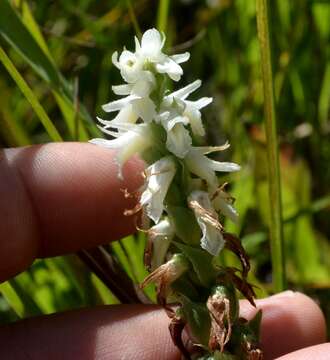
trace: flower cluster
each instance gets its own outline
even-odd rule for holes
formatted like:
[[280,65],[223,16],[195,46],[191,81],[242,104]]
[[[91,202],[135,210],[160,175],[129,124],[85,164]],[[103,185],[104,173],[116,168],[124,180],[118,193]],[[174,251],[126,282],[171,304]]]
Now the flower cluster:
[[[215,161],[207,156],[211,153],[224,150],[229,146],[205,147],[194,146],[194,139],[205,134],[200,110],[212,102],[212,98],[204,97],[194,101],[187,98],[201,86],[201,81],[197,80],[182,88],[170,93],[166,88],[166,83],[170,79],[178,82],[183,74],[180,64],[189,59],[189,52],[169,56],[163,53],[165,37],[154,28],[144,32],[141,42],[135,37],[135,53],[125,49],[119,56],[116,51],[111,60],[119,70],[126,84],[112,86],[114,93],[124,97],[103,106],[105,112],[118,112],[112,120],[99,119],[102,131],[115,138],[111,140],[93,139],[91,142],[117,151],[116,159],[119,167],[119,176],[122,176],[121,167],[133,154],[138,153],[150,164],[145,172],[146,180],[140,201],[141,206],[155,225],[150,229],[154,239],[165,238],[164,244],[170,245],[168,239],[173,238],[176,231],[169,209],[171,201],[166,201],[171,188],[175,186],[175,177],[183,178],[188,192],[181,206],[189,208],[193,213],[201,231],[200,246],[212,255],[218,255],[224,244],[218,213],[227,216],[233,221],[237,221],[237,214],[232,205],[232,201],[219,184],[216,172],[230,172],[239,170],[239,166],[235,163]],[[163,229],[166,222],[166,235],[157,234],[158,229]],[[162,257],[167,253],[163,246]],[[161,263],[159,258],[152,263]]]
[[[197,146],[195,142],[205,135],[201,110],[212,102],[212,98],[204,97],[197,100],[188,100],[189,96],[201,86],[201,81],[197,80],[173,92],[168,91],[167,81],[179,81],[184,72],[179,64],[189,60],[189,53],[168,56],[163,51],[165,37],[153,28],[145,32],[141,40],[135,39],[135,52],[124,50],[120,55],[116,52],[112,59],[115,66],[119,69],[125,84],[113,86],[114,93],[122,97],[103,106],[105,112],[118,113],[112,120],[99,119],[101,131],[112,136],[112,140],[92,139],[92,143],[116,150],[116,160],[118,164],[118,176],[122,177],[121,167],[134,154],[138,153],[146,162],[145,179],[138,205],[126,214],[142,210],[148,238],[145,254],[145,262],[151,272],[143,281],[142,288],[151,282],[157,283],[157,300],[171,315],[170,332],[174,343],[186,358],[190,358],[190,353],[183,343],[182,330],[188,324],[193,338],[199,349],[203,348],[201,359],[263,359],[256,342],[251,336],[259,318],[250,326],[248,322],[244,323],[239,318],[238,303],[235,287],[253,304],[254,288],[246,281],[250,266],[248,258],[238,238],[224,230],[221,219],[226,216],[235,223],[239,217],[233,206],[233,200],[225,191],[225,184],[220,184],[217,173],[238,171],[240,167],[234,163],[217,161],[208,156],[212,153],[223,151],[229,147],[229,143],[219,146]],[[241,264],[241,269],[222,266],[219,254],[224,247],[236,255]],[[177,305],[175,312],[167,305],[172,301]]]

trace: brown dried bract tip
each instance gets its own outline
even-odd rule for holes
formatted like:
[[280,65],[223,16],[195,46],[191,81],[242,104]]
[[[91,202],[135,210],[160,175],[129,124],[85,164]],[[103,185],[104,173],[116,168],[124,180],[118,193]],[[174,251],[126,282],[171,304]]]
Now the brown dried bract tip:
[[243,345],[243,352],[245,353],[246,357],[247,360],[263,360],[264,358],[262,350],[258,348],[250,342],[248,341],[246,341]]
[[222,352],[224,351],[224,347],[228,342],[230,340],[232,328],[232,324],[230,316],[230,301],[225,297],[219,294],[214,294],[208,298],[207,305],[210,314],[211,320],[211,329],[210,333],[209,346],[212,351],[218,350],[218,349]]
[[239,259],[242,265],[242,274],[243,278],[246,278],[250,269],[250,265],[249,258],[245,251],[245,250],[242,245],[240,240],[235,235],[228,233],[223,233],[223,236],[225,240],[225,247],[234,253]]
[[124,210],[124,215],[127,216],[131,216],[136,214],[140,211],[142,210],[142,206],[139,202],[133,209],[128,209]]
[[251,304],[255,307],[256,307],[256,305],[254,301],[254,299],[256,296],[255,291],[254,293],[253,285],[247,282],[246,278],[241,278],[235,274],[237,271],[237,269],[228,267],[227,269],[226,267],[226,276],[230,278],[229,279],[235,286]]
[[169,325],[169,329],[172,340],[175,346],[178,348],[185,359],[190,360],[191,358],[189,352],[185,346],[182,339],[182,335],[184,328],[186,324],[184,320],[180,317],[175,315],[172,318]]

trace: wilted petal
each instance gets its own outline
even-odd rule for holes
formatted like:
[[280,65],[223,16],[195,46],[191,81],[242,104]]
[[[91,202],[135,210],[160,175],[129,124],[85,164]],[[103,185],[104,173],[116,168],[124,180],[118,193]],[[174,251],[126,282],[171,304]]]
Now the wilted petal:
[[203,191],[193,191],[190,195],[188,199],[189,206],[191,207],[194,212],[197,221],[201,229],[202,233],[201,243],[201,247],[207,251],[212,255],[217,256],[224,246],[224,239],[221,230],[221,226],[218,221],[218,217],[211,203],[208,193]]
[[164,205],[163,203],[167,193],[169,187],[174,177],[176,170],[175,162],[173,161],[172,157],[164,157],[153,164],[147,168],[146,172],[147,178],[147,185],[146,189],[142,194],[140,202],[142,206],[146,206],[146,211],[149,217],[156,223],[158,223],[162,214],[164,209]]
[[162,265],[146,277],[141,286],[142,288],[151,283],[157,283],[157,298],[161,303],[166,304],[166,298],[168,294],[168,290],[171,284],[185,273],[189,268],[189,262],[186,257],[182,254],[175,254],[168,262]]
[[232,203],[232,199],[222,190],[218,191],[215,198],[214,198],[212,202],[215,209],[215,210],[219,211],[225,216],[229,218],[232,222],[237,223],[238,221],[238,214],[236,210],[233,206]]

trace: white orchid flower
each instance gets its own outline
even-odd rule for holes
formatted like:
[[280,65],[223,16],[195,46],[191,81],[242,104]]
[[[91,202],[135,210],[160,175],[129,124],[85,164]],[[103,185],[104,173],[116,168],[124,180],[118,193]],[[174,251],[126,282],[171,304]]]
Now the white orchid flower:
[[[102,106],[102,109],[106,112],[114,112],[119,111],[118,115],[120,119],[124,119],[124,116],[128,116],[129,119],[135,118],[135,121],[125,121],[128,122],[135,122],[139,117],[146,122],[151,122],[156,114],[156,109],[155,105],[152,100],[148,97],[143,97],[136,95],[129,95],[125,97],[115,101],[110,102]],[[113,123],[118,123],[118,119]]]
[[176,170],[176,166],[174,160],[169,156],[160,159],[146,169],[146,174],[147,178],[146,183],[146,188],[142,194],[140,202],[142,206],[146,206],[146,211],[148,216],[157,224],[160,219],[164,209],[164,205],[163,203],[167,193],[169,187],[174,177]]
[[164,263],[168,249],[173,238],[175,234],[175,230],[174,227],[171,223],[168,218],[165,218],[148,230],[148,236],[151,243],[152,248],[151,265],[151,271],[153,271],[157,268]]
[[188,130],[183,126],[187,124],[187,122],[185,119],[179,116],[175,116],[175,112],[173,118],[171,118],[171,112],[164,112],[157,118],[159,122],[163,125],[167,133],[167,137],[166,144],[167,149],[175,155],[180,158],[184,158],[189,151],[192,143],[192,140]]
[[100,138],[93,139],[89,141],[90,143],[102,146],[103,147],[117,150],[117,153],[115,157],[117,164],[118,162],[119,169],[118,176],[122,179],[122,174],[121,169],[125,162],[133,155],[137,153],[141,153],[153,145],[150,130],[147,124],[141,124],[137,125],[129,124],[112,124],[111,127],[117,129],[124,131],[125,132],[114,132],[103,128],[104,132],[117,138],[112,140],[108,140]]
[[184,62],[188,60],[190,56],[188,52],[171,56],[166,55],[162,51],[165,41],[165,35],[161,33],[155,29],[149,29],[142,35],[141,45],[136,37],[135,39],[136,49],[136,54],[140,57],[144,59],[145,63],[152,63],[158,73],[166,73],[171,79],[175,81],[179,81],[183,73],[183,71],[179,64]]
[[218,186],[218,182],[217,177],[215,172],[232,172],[240,170],[240,166],[235,163],[229,162],[221,162],[213,160],[204,155],[212,152],[221,151],[227,148],[230,145],[226,145],[217,147],[192,147],[186,156],[184,160],[186,166],[192,173],[205,180],[212,189],[216,189]]
[[201,247],[212,255],[217,256],[224,246],[224,239],[221,230],[221,226],[218,220],[218,216],[213,207],[211,201],[207,192],[197,190],[192,192],[188,198],[189,205],[194,212],[197,221],[201,229],[202,233],[201,243]]
[[190,101],[186,99],[189,95],[201,86],[201,80],[197,80],[183,88],[176,91],[166,96],[163,101],[162,105],[163,109],[167,110],[173,108],[173,105],[177,110],[179,115],[183,118],[182,121],[184,123],[190,123],[192,131],[195,135],[201,136],[205,136],[205,131],[202,123],[200,110],[212,102],[213,98],[204,97],[196,101]]

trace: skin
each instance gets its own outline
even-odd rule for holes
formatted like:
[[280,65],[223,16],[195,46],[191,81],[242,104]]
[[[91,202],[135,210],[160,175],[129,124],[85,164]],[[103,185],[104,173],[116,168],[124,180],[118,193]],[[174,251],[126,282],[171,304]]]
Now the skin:
[[[24,270],[37,258],[71,253],[83,248],[89,248],[117,239],[134,231],[133,219],[123,215],[123,210],[133,208],[133,199],[125,199],[121,189],[137,190],[143,181],[141,175],[143,163],[135,158],[127,162],[124,169],[124,182],[116,177],[117,169],[112,152],[90,144],[63,143],[4,150],[0,154],[0,281],[4,281]],[[72,311],[54,315],[28,319],[0,327],[0,359],[26,359],[69,359],[96,360],[105,359],[179,359],[179,354],[171,342],[168,331],[168,320],[166,315],[158,306],[132,305],[116,305]],[[262,331],[261,339],[266,359],[296,360],[311,359],[329,359],[330,344],[326,342],[325,320],[318,306],[305,295],[290,291],[257,301],[257,306],[263,310]],[[256,310],[245,301],[241,302],[241,316],[251,318]]]

